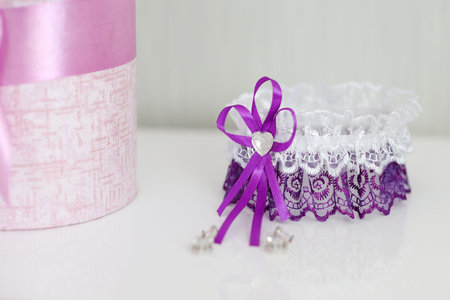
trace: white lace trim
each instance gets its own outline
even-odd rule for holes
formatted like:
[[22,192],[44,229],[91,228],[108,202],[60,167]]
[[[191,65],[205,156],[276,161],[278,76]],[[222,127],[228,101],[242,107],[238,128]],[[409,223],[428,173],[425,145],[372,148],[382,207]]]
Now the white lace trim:
[[[388,89],[365,82],[349,82],[332,87],[316,84],[302,84],[292,87],[282,86],[283,96],[282,107],[291,107],[295,111],[297,118],[297,131],[296,136],[290,148],[282,153],[272,153],[274,165],[279,162],[282,171],[286,173],[293,173],[300,167],[311,175],[315,175],[325,168],[333,176],[338,176],[344,167],[357,168],[361,165],[381,173],[386,165],[394,161],[400,164],[404,163],[404,154],[412,152],[409,132],[406,125],[421,112],[421,108],[414,93],[408,90],[394,89]],[[274,140],[281,141],[287,140],[292,131],[292,121],[290,115],[282,113],[277,120],[277,135]],[[229,146],[229,154],[244,167],[253,153],[253,149],[242,147],[232,141]],[[256,98],[258,109],[263,120],[271,104],[272,89],[267,87],[259,90]],[[237,134],[250,135],[248,128],[237,114],[231,114],[233,120],[237,126]],[[241,104],[250,109],[252,101],[252,94],[247,93],[240,96],[233,104]]]

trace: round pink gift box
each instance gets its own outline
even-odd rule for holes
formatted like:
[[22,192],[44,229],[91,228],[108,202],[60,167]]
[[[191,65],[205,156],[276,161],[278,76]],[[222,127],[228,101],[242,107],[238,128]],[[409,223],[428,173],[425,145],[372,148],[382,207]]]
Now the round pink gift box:
[[[10,35],[3,35],[0,51],[4,67],[1,75],[0,101],[10,134],[10,154],[8,188],[8,196],[0,199],[0,229],[5,230],[46,228],[84,222],[104,216],[121,208],[133,200],[136,194],[136,82],[134,1],[116,0],[114,9],[104,0],[81,1],[65,0],[34,4],[21,7],[6,7],[0,8],[4,32]],[[67,49],[64,49],[66,35],[56,41],[59,51],[68,51],[75,61],[67,61],[67,58],[54,57],[54,65],[65,65],[53,73],[48,56],[39,62],[43,72],[13,68],[16,64],[32,65],[22,59],[13,51],[22,42],[13,31],[11,22],[22,12],[27,16],[42,16],[42,10],[46,14],[59,9],[76,10],[76,17],[84,16],[83,28],[74,26],[69,13],[63,21],[55,17],[51,27],[68,26],[66,34],[71,35],[67,41]],[[42,29],[38,36],[49,41],[59,36],[46,36],[56,34]],[[45,44],[42,49],[32,49],[21,55],[34,55],[33,51],[51,50],[51,45]],[[105,7],[97,21],[93,16],[93,10]],[[36,29],[22,28],[22,36]],[[106,26],[102,25],[101,18],[107,18]],[[78,43],[86,43],[81,51],[75,47],[82,47]],[[98,54],[102,61],[92,60]],[[93,32],[105,40],[92,36]],[[117,13],[122,13],[122,17],[116,18]],[[78,45],[72,46],[73,38]],[[87,26],[102,26],[92,29]],[[98,43],[103,45],[94,45],[93,41]],[[88,5],[93,5],[91,12]]]

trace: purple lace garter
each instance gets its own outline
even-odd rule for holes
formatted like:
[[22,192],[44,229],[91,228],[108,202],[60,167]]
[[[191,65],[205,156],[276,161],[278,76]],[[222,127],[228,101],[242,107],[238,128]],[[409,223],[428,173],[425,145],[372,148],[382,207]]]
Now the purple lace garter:
[[[388,89],[365,82],[351,82],[331,87],[315,84],[301,84],[291,87],[281,86],[275,81],[266,77],[259,80],[253,94],[243,94],[222,112],[218,120],[218,127],[231,138],[227,151],[230,163],[223,188],[226,196],[219,210],[219,215],[228,203],[238,203],[239,209],[221,227],[226,227],[216,242],[220,243],[229,225],[244,206],[252,208],[256,216],[268,210],[271,221],[279,216],[281,220],[289,219],[297,221],[310,212],[321,222],[337,212],[354,219],[355,213],[361,218],[375,210],[387,215],[396,200],[404,200],[410,191],[405,164],[405,155],[413,151],[407,126],[421,111],[417,98],[410,90]],[[253,218],[251,245],[258,245],[260,225],[258,217]],[[236,128],[233,134],[225,130],[225,119],[233,107],[239,113],[230,115]],[[254,144],[255,134],[258,142],[264,143],[264,134],[271,150],[263,149]],[[267,80],[272,80],[272,88],[260,87]],[[255,158],[265,161],[258,169]],[[252,182],[252,177],[256,172],[259,177]],[[258,196],[258,191],[263,191],[265,196]]]
[[[276,167],[276,174],[290,215],[290,219],[296,221],[305,216],[307,211],[311,211],[318,221],[325,221],[329,216],[339,212],[354,219],[354,210],[360,218],[376,209],[384,214],[388,215],[395,199],[406,200],[406,194],[411,192],[407,177],[405,165],[401,165],[395,162],[391,162],[380,175],[372,170],[360,169],[359,172],[351,170],[336,177],[331,176],[327,171],[323,171],[316,175],[309,175],[300,168],[292,174],[285,174]],[[228,169],[223,188],[227,194],[244,169],[233,159]],[[270,192],[266,204],[266,208],[269,212],[270,221],[277,217],[277,210]],[[250,209],[255,209],[256,194],[254,194],[247,205]],[[233,204],[242,196],[242,190],[234,199]]]

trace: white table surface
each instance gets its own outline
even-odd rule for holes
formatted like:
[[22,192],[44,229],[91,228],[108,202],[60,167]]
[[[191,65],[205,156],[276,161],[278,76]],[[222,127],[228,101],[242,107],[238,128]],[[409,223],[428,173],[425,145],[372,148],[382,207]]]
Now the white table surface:
[[[450,299],[450,196],[448,192],[450,183],[450,139],[434,137],[413,137],[416,152],[408,158],[407,165],[412,191],[407,202],[395,203],[389,216],[384,216],[376,212],[361,220],[335,215],[325,222],[318,222],[310,215],[298,222],[289,221],[283,225],[284,230],[296,235],[286,253],[268,254],[261,248],[249,247],[248,242],[252,213],[246,208],[232,225],[222,245],[215,246],[211,254],[195,255],[190,250],[191,239],[212,225],[220,225],[224,218],[219,218],[215,212],[223,197],[222,185],[227,166],[224,152],[226,137],[216,130],[202,131],[146,130],[138,132],[138,158],[139,196],[130,205],[111,215],[88,223],[47,230],[0,232],[0,298],[13,299],[363,299]],[[262,236],[270,234],[279,223],[264,218]]]

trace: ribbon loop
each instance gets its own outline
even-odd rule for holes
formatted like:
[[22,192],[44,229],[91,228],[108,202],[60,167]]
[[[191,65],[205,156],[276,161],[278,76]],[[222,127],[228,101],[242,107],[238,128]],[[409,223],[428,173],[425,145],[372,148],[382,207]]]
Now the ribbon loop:
[[[293,131],[288,141],[284,142],[274,142],[269,152],[262,156],[255,152],[247,164],[242,173],[224,199],[218,210],[220,216],[226,207],[232,202],[240,190],[244,188],[243,194],[220,228],[216,237],[215,242],[220,244],[232,222],[248,203],[256,190],[257,192],[257,198],[254,216],[252,223],[250,242],[250,246],[258,246],[260,241],[260,234],[262,219],[265,211],[268,188],[270,188],[281,221],[287,220],[290,215],[284,200],[272,162],[270,154],[270,151],[280,152],[289,148],[295,136],[297,125],[295,113],[292,109],[288,108],[279,109],[281,105],[282,93],[280,86],[276,81],[267,77],[263,77],[257,81],[255,86],[251,111],[241,105],[236,105],[225,107],[221,112],[217,120],[217,125],[218,129],[225,133],[230,139],[239,144],[248,147],[253,147],[251,137],[232,134],[225,131],[225,121],[230,110],[234,108],[240,115],[248,127],[251,133],[258,132],[270,132],[275,138],[276,134],[276,118],[279,112],[284,111],[289,111],[293,118]],[[270,108],[263,123],[256,107],[255,97],[258,90],[262,84],[270,80],[272,84],[272,100]]]
[[[281,111],[286,111],[290,112],[293,119],[293,127],[291,135],[287,142],[274,142],[273,146],[272,147],[272,151],[277,152],[281,152],[287,150],[290,146],[294,140],[297,127],[297,122],[295,112],[290,108],[284,108],[279,110],[276,114],[274,118],[276,121],[276,118]],[[276,123],[275,121],[274,124]]]
[[[255,86],[254,91],[251,111],[254,119],[262,131],[268,131],[274,117],[281,104],[282,95],[281,88],[277,82],[267,77],[263,77],[258,80]],[[271,106],[267,115],[263,124],[257,110],[255,97],[257,92],[262,84],[271,80],[273,93]],[[276,133],[272,132],[273,136]]]
[[252,114],[249,112],[247,108],[241,105],[233,105],[224,108],[220,113],[217,120],[217,125],[218,129],[225,133],[230,139],[239,144],[243,145],[247,147],[252,147],[251,139],[250,137],[233,134],[227,132],[225,128],[225,122],[229,112],[233,109],[237,111],[252,133],[258,130],[260,126],[258,126],[253,118]]

